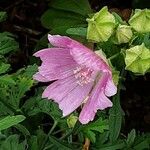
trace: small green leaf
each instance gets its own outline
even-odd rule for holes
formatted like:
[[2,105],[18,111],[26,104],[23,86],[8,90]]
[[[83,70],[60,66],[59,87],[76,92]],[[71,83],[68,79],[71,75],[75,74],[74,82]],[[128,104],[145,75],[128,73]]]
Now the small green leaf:
[[12,51],[16,51],[19,47],[18,43],[15,41],[12,34],[7,32],[2,32],[4,33],[0,33],[0,55],[4,55],[7,54]]
[[114,16],[110,13],[109,14],[108,9],[107,7],[103,7],[100,11],[94,14],[92,18],[88,19],[87,18],[88,24],[87,35],[87,39],[97,42],[103,42],[108,40],[112,34],[114,30],[115,26],[115,20]]
[[31,79],[27,77],[23,76],[24,77],[20,76],[19,75],[17,82],[16,80],[16,84],[15,86],[11,86],[10,90],[8,91],[10,92],[9,99],[9,103],[13,106],[14,106],[15,109],[18,109],[19,107],[20,101],[22,97],[24,97],[26,92],[30,90],[30,89],[33,85],[34,81]]
[[7,13],[5,12],[1,12],[0,10],[0,22],[1,22],[5,21],[7,17]]
[[125,25],[128,24],[124,21],[122,19],[117,13],[113,12],[112,13],[114,16],[117,24],[119,25],[120,24]]
[[23,121],[24,119],[25,121],[25,116],[21,115],[17,115],[15,116],[8,116],[0,120],[0,131],[6,129],[19,123]]
[[126,54],[125,58],[126,68],[124,69],[131,71],[135,73],[143,74],[144,75],[150,68],[150,50],[145,47],[144,42],[143,44],[135,46],[131,48],[126,50]]
[[87,28],[79,27],[75,28],[70,28],[66,30],[66,34],[67,33],[71,35],[78,35],[79,36],[86,37],[87,33]]
[[0,149],[3,150],[25,150],[26,149],[25,146],[25,142],[19,143],[19,136],[17,135],[10,135],[6,140],[2,142]]
[[127,141],[126,141],[128,146],[132,146],[132,145],[134,142],[136,136],[136,132],[134,128],[133,130],[130,130],[132,131],[128,134]]
[[95,132],[93,131],[96,131],[100,133],[102,133],[106,130],[109,130],[109,127],[108,120],[102,120],[102,118],[100,118],[94,122],[91,123],[82,127],[81,129],[86,136],[94,143],[96,139],[95,136]]
[[2,76],[0,76],[0,84],[7,85],[15,85],[16,84],[11,75],[6,75],[6,74]]
[[9,69],[10,68],[10,64],[2,63],[0,63],[0,74],[6,73]]

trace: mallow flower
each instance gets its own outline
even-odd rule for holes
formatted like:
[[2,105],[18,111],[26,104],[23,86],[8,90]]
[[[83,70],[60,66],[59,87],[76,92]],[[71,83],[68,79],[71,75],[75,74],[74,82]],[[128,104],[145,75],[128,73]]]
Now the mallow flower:
[[70,38],[65,36],[55,35],[48,35],[48,39],[50,43],[55,47],[51,48],[47,48],[39,51],[34,54],[34,56],[38,57],[42,60],[42,64],[38,69],[38,71],[33,78],[38,81],[44,82],[55,81],[49,85],[43,92],[42,97],[54,100],[59,106],[63,113],[63,116],[66,116],[70,114],[80,106],[83,106],[81,112],[79,116],[79,120],[83,125],[93,120],[98,109],[102,110],[108,107],[112,107],[112,102],[107,98],[115,94],[116,94],[117,89],[113,82],[111,69],[105,60],[103,59],[91,50],[80,43]]

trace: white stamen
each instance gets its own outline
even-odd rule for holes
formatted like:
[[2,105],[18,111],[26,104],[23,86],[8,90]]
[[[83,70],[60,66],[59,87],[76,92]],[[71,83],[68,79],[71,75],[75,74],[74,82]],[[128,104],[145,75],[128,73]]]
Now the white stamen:
[[82,87],[84,84],[88,84],[88,83],[93,81],[92,77],[91,77],[93,70],[92,70],[89,68],[84,67],[80,68],[82,67],[77,67],[74,71],[75,78],[77,79],[77,84],[81,85]]

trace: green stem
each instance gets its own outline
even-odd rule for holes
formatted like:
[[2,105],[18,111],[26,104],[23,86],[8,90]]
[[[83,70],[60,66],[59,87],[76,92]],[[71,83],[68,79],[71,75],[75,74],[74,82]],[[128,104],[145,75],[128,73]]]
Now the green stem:
[[41,147],[41,150],[43,150],[45,146],[48,141],[49,137],[57,125],[58,123],[58,121],[54,121],[54,123],[52,127],[48,133],[47,136],[44,141]]
[[119,53],[115,54],[108,58],[110,60],[114,59],[115,58],[119,55],[120,55],[120,51]]

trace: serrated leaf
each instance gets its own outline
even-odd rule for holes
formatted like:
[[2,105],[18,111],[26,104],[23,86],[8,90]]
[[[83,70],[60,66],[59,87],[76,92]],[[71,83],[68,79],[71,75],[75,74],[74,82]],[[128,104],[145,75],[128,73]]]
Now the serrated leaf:
[[3,141],[0,147],[1,150],[25,150],[25,143],[24,142],[20,143],[19,142],[19,136],[17,135],[13,135],[9,136],[4,142]]
[[82,127],[81,129],[85,135],[87,135],[89,139],[93,142],[95,142],[95,140],[96,140],[94,131],[96,131],[100,133],[102,133],[106,130],[109,130],[108,120],[102,120],[102,118],[99,118],[98,120]]
[[12,51],[16,51],[19,47],[18,43],[14,40],[13,35],[7,32],[2,32],[4,33],[0,33],[0,55],[4,55],[7,54]]
[[1,131],[15,125],[23,121],[24,119],[25,121],[25,116],[21,115],[17,115],[15,116],[8,116],[0,120],[0,131]]
[[128,134],[127,141],[126,141],[128,146],[131,146],[134,142],[136,136],[136,132],[134,128],[133,130],[130,130],[132,131]]
[[7,13],[5,12],[0,11],[0,22],[1,22],[5,21],[7,17]]
[[10,64],[2,63],[0,63],[0,74],[6,73],[9,69],[10,68]]
[[6,85],[15,85],[16,83],[13,79],[11,75],[2,75],[4,76],[0,76],[0,86],[1,84]]
[[16,84],[15,86],[11,86],[9,92],[9,103],[16,109],[18,109],[21,98],[24,97],[26,92],[30,90],[30,89],[33,85],[34,81],[33,80],[28,78],[28,77],[21,76],[17,78],[20,78],[18,79],[17,79]]

